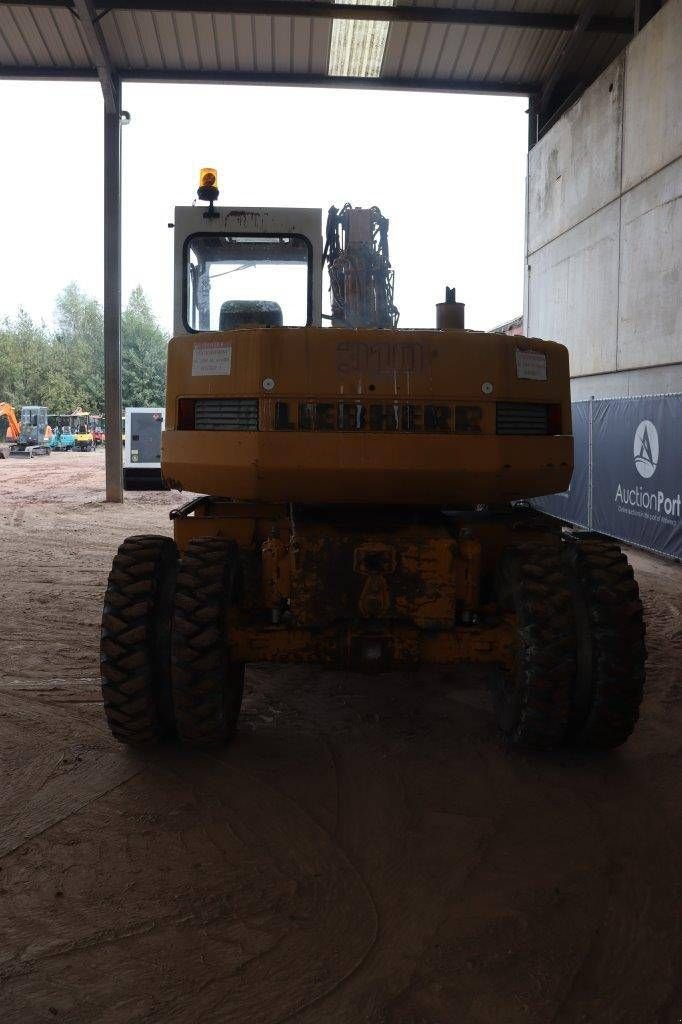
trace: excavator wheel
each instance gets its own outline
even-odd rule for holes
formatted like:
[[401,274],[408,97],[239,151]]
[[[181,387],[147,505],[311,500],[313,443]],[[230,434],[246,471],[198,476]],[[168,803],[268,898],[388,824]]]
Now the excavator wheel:
[[503,609],[517,614],[517,644],[514,670],[500,679],[494,693],[499,728],[513,746],[546,750],[562,743],[567,728],[575,669],[575,638],[571,576],[559,543],[528,542],[510,549],[503,555],[498,580],[498,596]]
[[132,536],[123,541],[114,558],[105,595],[101,630],[100,667],[105,713],[110,730],[117,740],[130,745],[143,745],[173,734],[173,722],[169,675],[171,608],[178,558],[177,546],[170,538],[158,536]]
[[200,538],[191,541],[181,561],[176,585],[171,652],[171,677],[176,726],[179,737],[187,745],[203,747],[226,741],[234,735],[241,706],[244,681],[244,665],[230,662],[226,630],[226,619],[229,606],[237,600],[239,574],[238,551],[235,542],[212,538]]
[[575,533],[565,548],[572,575],[578,646],[577,673],[568,733],[568,740],[577,746],[594,749],[609,749],[621,745],[632,732],[638,719],[645,679],[646,645],[642,605],[632,569],[618,544],[605,538]]

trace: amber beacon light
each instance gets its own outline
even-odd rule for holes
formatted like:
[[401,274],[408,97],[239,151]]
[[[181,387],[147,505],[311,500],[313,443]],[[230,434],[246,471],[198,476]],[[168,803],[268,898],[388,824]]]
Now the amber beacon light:
[[213,168],[202,168],[199,177],[199,186],[197,190],[197,195],[200,200],[207,201],[212,203],[217,200],[219,195],[217,170]]

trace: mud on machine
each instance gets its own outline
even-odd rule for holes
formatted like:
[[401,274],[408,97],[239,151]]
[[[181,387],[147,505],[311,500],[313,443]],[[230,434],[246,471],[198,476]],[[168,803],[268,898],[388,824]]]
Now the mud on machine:
[[[569,487],[572,469],[568,352],[560,343],[464,330],[463,308],[449,289],[435,330],[398,329],[388,248],[388,223],[378,210],[330,209],[323,248],[321,210],[218,207],[217,173],[203,170],[198,195],[208,206],[178,207],[175,212],[174,335],[169,347],[162,471],[169,486],[200,494],[171,513],[174,536],[130,536],[115,555],[103,606],[101,672],[106,717],[116,739],[138,745],[174,736],[190,746],[224,742],[236,729],[248,662],[314,663],[373,672],[469,662],[490,664],[498,726],[512,744],[544,748],[566,743],[598,748],[618,746],[634,729],[642,694],[646,653],[639,591],[626,558],[610,539],[568,531],[522,502]],[[329,269],[332,326],[322,328],[322,261]]]

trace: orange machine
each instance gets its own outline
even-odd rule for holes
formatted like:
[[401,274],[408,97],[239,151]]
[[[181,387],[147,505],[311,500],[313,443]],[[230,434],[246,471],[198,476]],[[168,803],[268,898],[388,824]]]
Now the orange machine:
[[[631,569],[615,544],[602,538],[569,533],[521,500],[568,488],[572,471],[568,354],[562,344],[468,331],[456,326],[440,330],[397,330],[386,223],[379,212],[343,207],[344,232],[339,237],[335,210],[328,235],[333,326],[321,329],[321,211],[218,209],[215,177],[205,198],[211,206],[176,209],[176,335],[169,345],[166,418],[161,466],[168,486],[201,494],[171,513],[175,537],[129,537],[115,556],[104,604],[101,661],[105,708],[111,730],[123,743],[142,744],[171,734],[192,745],[224,741],[237,727],[246,664],[259,661],[304,662],[372,671],[474,661],[490,666],[499,727],[513,744],[544,747],[567,742],[606,748],[623,742],[634,726],[642,693],[645,654],[641,605]],[[464,312],[450,290],[439,322],[459,325]],[[362,315],[374,326],[357,326]]]
[[19,439],[21,431],[20,424],[17,418],[14,408],[8,403],[0,403],[0,442],[5,440],[14,441]]

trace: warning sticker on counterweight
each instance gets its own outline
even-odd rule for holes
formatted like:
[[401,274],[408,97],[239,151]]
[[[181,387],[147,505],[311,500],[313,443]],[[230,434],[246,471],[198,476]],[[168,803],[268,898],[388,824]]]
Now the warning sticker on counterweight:
[[232,350],[231,345],[220,342],[210,342],[196,342],[193,349],[192,368],[192,376],[208,376],[231,375],[231,356]]
[[536,351],[516,349],[515,353],[517,378],[533,380],[547,380],[547,359],[545,353]]

